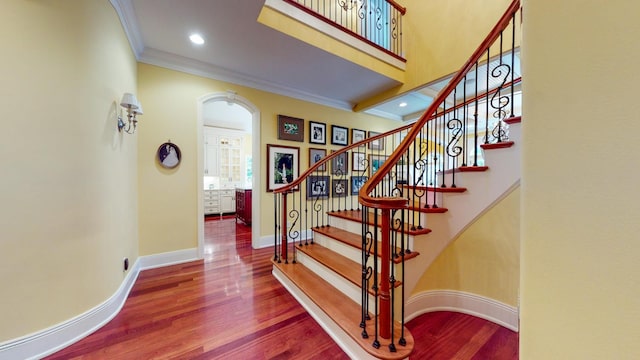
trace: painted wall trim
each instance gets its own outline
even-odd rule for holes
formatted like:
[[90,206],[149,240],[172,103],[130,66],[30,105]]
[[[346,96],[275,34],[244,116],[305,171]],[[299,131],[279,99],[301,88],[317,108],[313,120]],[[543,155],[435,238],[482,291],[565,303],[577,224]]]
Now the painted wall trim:
[[114,294],[107,300],[93,308],[68,320],[29,335],[11,340],[0,345],[0,359],[38,359],[56,352],[82,339],[104,326],[120,312],[139,274],[143,270],[197,260],[197,249],[186,249],[178,251],[139,257]]
[[519,312],[518,308],[500,302],[495,300],[478,295],[466,292],[450,290],[434,290],[432,291],[425,291],[411,297],[407,302],[405,309],[407,314],[405,321],[407,322],[423,314],[438,311],[450,311],[463,313],[487,320],[507,328],[513,331],[519,331]]

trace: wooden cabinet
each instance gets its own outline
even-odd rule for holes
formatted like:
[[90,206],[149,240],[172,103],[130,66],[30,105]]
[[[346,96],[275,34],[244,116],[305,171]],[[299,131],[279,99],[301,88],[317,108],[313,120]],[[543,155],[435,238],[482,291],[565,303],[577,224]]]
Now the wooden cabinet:
[[235,197],[236,201],[236,223],[239,219],[246,224],[251,226],[252,206],[251,204],[252,200],[252,189],[236,189]]
[[233,213],[236,211],[235,194],[233,189],[227,189],[225,190],[219,190],[220,199],[220,203],[221,213]]
[[244,156],[244,133],[234,130],[205,126],[204,129],[204,175],[219,177],[220,186],[232,188],[244,185],[246,174]]
[[220,205],[220,200],[218,190],[204,190],[204,215],[216,214],[220,214],[221,210]]
[[219,215],[226,214],[231,214],[235,212],[236,205],[235,200],[235,194],[234,190],[230,189],[224,190],[204,190],[204,215],[219,214]]

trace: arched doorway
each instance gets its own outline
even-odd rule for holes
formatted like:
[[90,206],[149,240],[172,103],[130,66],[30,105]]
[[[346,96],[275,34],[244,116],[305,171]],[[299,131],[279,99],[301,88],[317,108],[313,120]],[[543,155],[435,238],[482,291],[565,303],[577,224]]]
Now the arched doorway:
[[[251,183],[251,187],[256,193],[252,198],[252,209],[260,209],[260,196],[258,191],[260,175],[260,133],[259,129],[260,121],[260,113],[257,107],[244,98],[231,91],[209,94],[200,97],[197,101],[198,111],[198,148],[198,196],[198,254],[200,258],[204,257],[204,172],[205,162],[204,129],[205,123],[210,123],[206,118],[207,110],[215,104],[232,107],[238,106],[244,109],[250,117],[251,135],[251,156],[252,160],[251,167],[252,178]],[[252,215],[252,243],[254,247],[260,236],[260,215]]]

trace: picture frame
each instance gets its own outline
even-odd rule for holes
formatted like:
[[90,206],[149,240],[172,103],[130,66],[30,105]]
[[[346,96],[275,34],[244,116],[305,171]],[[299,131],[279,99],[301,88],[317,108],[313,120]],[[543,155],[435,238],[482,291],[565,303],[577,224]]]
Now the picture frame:
[[[315,164],[319,161],[326,157],[327,151],[326,149],[314,148],[309,148],[309,167],[313,166]],[[324,163],[317,168],[316,171],[322,172],[326,171],[326,163]]]
[[327,198],[329,196],[330,182],[330,176],[309,176],[306,181],[307,185],[307,199],[323,198]]
[[295,147],[279,145],[267,144],[267,192],[271,192],[290,183],[299,176],[299,148]]
[[352,171],[362,171],[366,170],[366,169],[368,162],[366,159],[366,154],[362,152],[354,152],[356,151],[352,152]]
[[181,160],[181,152],[178,146],[174,144],[169,141],[161,144],[157,151],[157,158],[160,164],[163,168],[172,169],[178,166]]
[[342,146],[348,145],[348,128],[340,126],[334,125],[332,125],[331,130],[332,128],[332,132],[331,139],[332,139],[331,143],[335,145],[344,145]]
[[284,115],[278,115],[278,140],[285,140],[303,142],[304,140],[304,120],[299,118],[292,117]]
[[326,145],[326,124],[321,122],[309,121],[309,143],[315,144],[319,144]]
[[[378,139],[374,141],[369,142],[369,149],[374,150],[384,150],[384,138],[380,139]],[[380,134],[379,132],[369,131],[368,134],[368,138],[370,138]]]
[[372,175],[376,173],[377,171],[384,163],[387,159],[389,157],[385,155],[381,155],[369,154],[370,174]]
[[351,184],[351,195],[357,195],[361,188],[368,179],[368,177],[366,176],[351,176],[350,180]]
[[[348,152],[344,152],[331,159],[331,175],[345,176],[348,172]],[[332,153],[336,151],[334,150]]]
[[363,130],[353,128],[351,131],[352,132],[351,143],[354,144],[358,142],[362,141],[366,139],[366,132]]
[[342,197],[346,197],[348,194],[348,180],[346,179],[333,179],[332,182],[332,197],[338,198]]

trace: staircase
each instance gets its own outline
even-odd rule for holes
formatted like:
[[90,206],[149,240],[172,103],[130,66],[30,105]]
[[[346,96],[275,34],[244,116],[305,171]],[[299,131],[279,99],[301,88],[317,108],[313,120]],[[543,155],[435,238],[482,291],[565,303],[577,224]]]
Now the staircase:
[[[519,184],[520,109],[518,104],[521,78],[514,73],[518,52],[515,47],[516,14],[520,9],[519,0],[515,0],[486,39],[440,94],[418,122],[350,145],[316,163],[291,183],[274,190],[274,239],[273,274],[332,337],[352,359],[408,359],[415,340],[403,324],[408,315],[405,308],[408,298],[421,276],[440,253],[467,227]],[[510,34],[512,47],[505,51],[502,46],[506,34]],[[336,161],[340,157],[360,160],[349,169],[344,160]],[[499,40],[500,52],[491,57],[489,48]],[[351,184],[351,195],[345,190],[345,184]],[[367,180],[358,188],[361,179]]]

